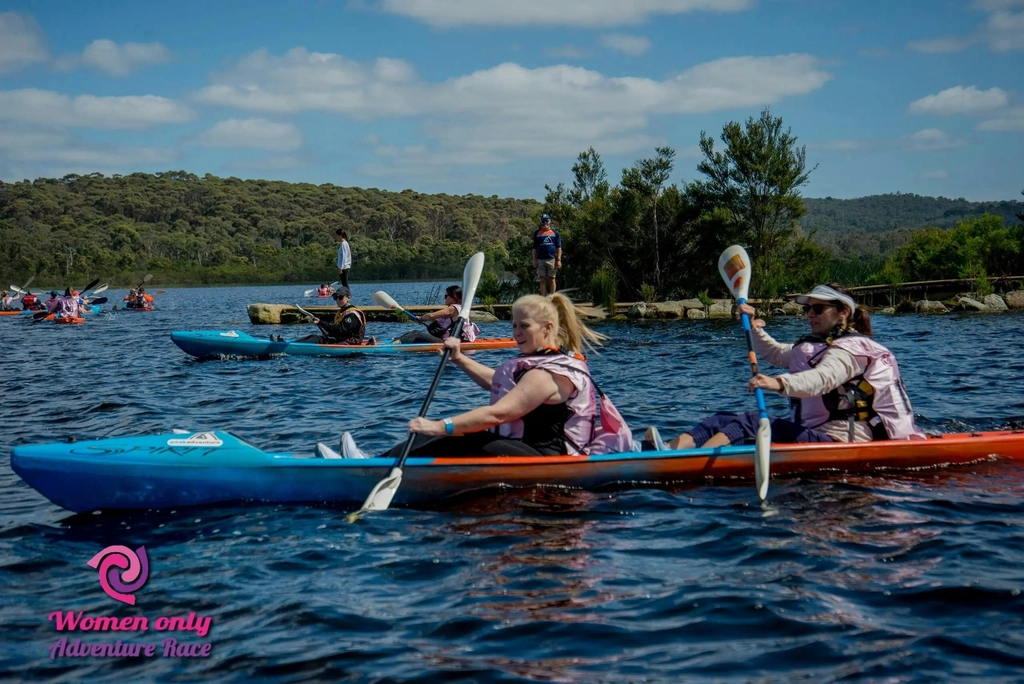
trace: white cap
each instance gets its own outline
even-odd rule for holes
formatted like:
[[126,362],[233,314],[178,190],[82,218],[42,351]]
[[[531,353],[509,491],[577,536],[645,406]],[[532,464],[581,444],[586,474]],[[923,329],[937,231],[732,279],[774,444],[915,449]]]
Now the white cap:
[[824,301],[837,301],[843,303],[850,309],[851,313],[856,310],[856,304],[850,296],[841,293],[831,287],[824,285],[818,285],[810,293],[799,295],[794,300],[799,304],[807,304],[808,300],[812,298]]

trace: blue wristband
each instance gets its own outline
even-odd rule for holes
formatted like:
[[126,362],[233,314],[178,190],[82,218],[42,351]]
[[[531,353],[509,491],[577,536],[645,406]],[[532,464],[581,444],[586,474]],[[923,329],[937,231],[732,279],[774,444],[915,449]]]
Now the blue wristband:
[[454,426],[451,418],[447,418],[442,421],[444,422],[446,435],[454,435]]

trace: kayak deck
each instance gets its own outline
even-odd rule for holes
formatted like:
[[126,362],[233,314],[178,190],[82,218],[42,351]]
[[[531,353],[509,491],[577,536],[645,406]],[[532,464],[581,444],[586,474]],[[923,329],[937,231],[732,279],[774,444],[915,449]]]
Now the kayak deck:
[[[132,509],[208,505],[233,502],[312,503],[359,506],[376,483],[389,474],[395,460],[389,458],[329,459],[263,451],[226,431],[188,435],[173,434],[15,447],[11,459],[12,468],[27,483],[57,505],[79,513],[100,509]],[[556,486],[585,489],[644,487],[711,480],[744,481],[753,479],[753,445],[672,451],[634,452],[598,455],[523,457],[412,457],[407,460],[393,506],[433,508],[446,499],[473,491],[500,487]],[[771,452],[772,476],[830,472],[862,473],[942,467],[999,458],[1024,462],[1024,430],[943,435],[926,440],[848,444],[773,444]]]
[[[380,342],[375,345],[321,344],[256,337],[241,331],[232,330],[228,331],[172,331],[171,340],[185,352],[198,358],[243,357],[264,357],[288,355],[311,356],[345,356],[353,354],[378,354],[420,352],[438,352],[443,346],[439,343],[425,343],[403,344],[391,342]],[[471,343],[463,343],[462,349],[467,351],[509,348],[516,346],[512,338],[481,338]]]

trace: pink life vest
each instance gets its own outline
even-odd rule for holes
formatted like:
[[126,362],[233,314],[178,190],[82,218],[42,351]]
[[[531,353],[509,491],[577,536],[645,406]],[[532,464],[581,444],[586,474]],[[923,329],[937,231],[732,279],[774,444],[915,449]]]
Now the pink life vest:
[[[561,353],[520,356],[504,363],[496,370],[492,380],[490,399],[491,406],[508,393],[517,383],[518,379],[531,369],[538,368],[568,378],[576,389],[565,403],[571,414],[563,427],[567,453],[572,455],[628,452],[632,441],[632,434],[622,417],[608,398],[597,389],[590,375],[587,363],[580,358]],[[504,437],[522,439],[524,432],[524,425],[521,418],[495,427],[495,432]],[[601,394],[599,415],[596,393]]]
[[79,317],[80,310],[78,297],[73,296],[63,296],[58,298],[56,307],[54,313],[56,318],[75,318]]
[[[793,421],[815,429],[832,420],[843,419],[829,410],[826,401],[833,403],[842,411],[863,419],[874,429],[880,423],[890,440],[923,439],[927,437],[915,426],[912,406],[902,381],[896,360],[890,351],[869,337],[861,334],[848,334],[834,339],[832,343],[805,341],[793,346],[789,370],[794,373],[810,370],[817,365],[818,360],[831,346],[846,351],[854,356],[868,359],[867,367],[863,375],[851,379],[823,397],[791,399]],[[854,399],[855,406],[849,405],[854,392],[866,399],[866,406]],[[866,382],[871,392],[865,393],[856,389]]]
[[[473,322],[466,320],[463,327],[461,335],[461,340],[465,342],[472,342],[476,340],[480,332],[478,326]],[[447,339],[450,335],[450,331],[454,321],[451,317],[443,317],[436,319],[436,323],[445,330],[441,339]],[[452,305],[457,309],[456,317],[462,311],[462,304],[456,303]]]

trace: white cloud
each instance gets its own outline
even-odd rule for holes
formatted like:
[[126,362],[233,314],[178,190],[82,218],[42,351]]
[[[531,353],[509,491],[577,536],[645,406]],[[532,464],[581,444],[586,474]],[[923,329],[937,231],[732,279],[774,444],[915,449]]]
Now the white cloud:
[[32,126],[16,126],[0,125],[0,173],[9,178],[32,176],[62,176],[68,173],[86,173],[99,172],[108,173],[129,172],[139,168],[169,164],[177,158],[177,153],[171,149],[152,147],[137,147],[86,143],[65,130]]
[[973,44],[974,40],[970,38],[965,38],[954,36],[948,36],[935,39],[912,41],[907,44],[908,49],[917,52],[928,54],[941,54],[961,51]]
[[217,123],[194,138],[189,143],[202,146],[268,150],[279,152],[294,151],[303,145],[303,133],[292,123],[280,123],[261,118],[251,118],[249,119],[227,119]]
[[174,100],[152,95],[99,97],[91,95],[81,95],[73,98],[56,92],[34,89],[0,91],[0,120],[22,121],[42,126],[62,126],[83,128],[117,130],[141,130],[160,125],[183,123],[194,119],[195,114],[189,107]]
[[1011,108],[1003,112],[996,118],[986,120],[979,123],[976,129],[980,131],[1024,131],[1024,107]]
[[0,74],[13,71],[33,63],[46,61],[48,57],[45,37],[42,31],[31,17],[12,12],[0,13]]
[[464,0],[379,0],[376,6],[384,12],[407,17],[443,29],[459,26],[575,26],[595,28],[643,24],[655,15],[674,15],[697,11],[722,12],[737,12],[754,7],[755,0]]
[[967,140],[953,135],[939,129],[931,128],[918,131],[902,139],[905,148],[911,151],[931,151],[963,147],[971,143]]
[[927,40],[912,41],[906,46],[912,50],[925,53],[942,53],[957,52],[980,42],[986,43],[992,52],[1005,52],[1024,49],[1024,11],[1012,11],[1016,8],[1024,6],[1024,0],[976,0],[971,7],[988,15],[985,22],[968,35],[960,36],[949,36]]
[[990,49],[996,52],[1004,52],[1024,49],[1024,12],[1012,12],[1002,11],[991,14],[982,30],[983,39],[989,44]]
[[922,178],[928,180],[936,180],[947,179],[949,176],[948,172],[943,170],[938,170],[934,171],[927,172],[922,175]]
[[573,156],[592,144],[608,155],[647,148],[658,142],[646,132],[650,116],[701,113],[739,108],[754,108],[819,89],[832,77],[819,59],[803,53],[770,57],[733,57],[700,64],[664,81],[637,77],[611,77],[579,67],[560,65],[530,69],[510,62],[437,83],[414,79],[399,83],[382,80],[374,64],[359,63],[337,54],[311,53],[296,47],[278,58],[262,50],[242,58],[235,67],[213,77],[214,84],[196,93],[198,102],[264,113],[294,113],[313,109],[366,121],[388,118],[425,117],[422,129],[430,139],[429,154],[434,159],[463,164],[488,164],[523,158]]
[[612,49],[631,56],[638,56],[643,54],[649,50],[652,46],[651,40],[644,36],[639,36],[624,34],[614,33],[602,35],[600,39],[601,44]]
[[911,103],[908,109],[910,113],[936,116],[967,115],[1004,107],[1008,102],[1008,97],[1006,92],[999,88],[995,87],[982,91],[972,85],[968,87],[958,86],[952,87],[933,95],[926,96]]
[[162,64],[171,61],[172,53],[160,43],[127,43],[119,44],[107,39],[95,40],[87,46],[81,57],[82,63],[111,76],[121,77],[126,76],[148,65]]

